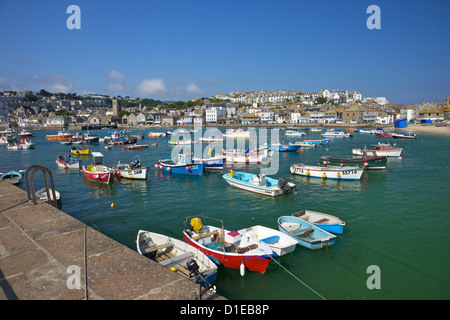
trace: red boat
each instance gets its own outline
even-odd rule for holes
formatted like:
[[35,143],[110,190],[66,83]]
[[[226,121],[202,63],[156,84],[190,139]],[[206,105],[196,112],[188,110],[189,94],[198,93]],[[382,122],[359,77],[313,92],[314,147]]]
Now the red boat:
[[112,169],[103,165],[103,154],[99,152],[92,152],[93,160],[93,164],[87,166],[83,165],[83,167],[81,171],[88,180],[105,183],[109,183],[113,181],[113,175],[115,174],[115,170]]
[[227,267],[241,270],[241,275],[245,274],[245,268],[258,273],[264,274],[272,258],[275,254],[270,248],[264,245],[261,241],[257,242],[253,241],[251,237],[243,237],[239,232],[224,230],[222,221],[222,228],[216,227],[209,225],[204,225],[199,217],[188,217],[185,222],[185,228],[183,231],[184,239],[187,243],[209,256],[214,262],[222,264]]
[[380,137],[391,137],[392,133],[378,132],[376,132],[376,135]]
[[34,134],[29,131],[28,131],[24,129],[25,130],[21,130],[19,134],[22,138],[29,137],[34,137]]

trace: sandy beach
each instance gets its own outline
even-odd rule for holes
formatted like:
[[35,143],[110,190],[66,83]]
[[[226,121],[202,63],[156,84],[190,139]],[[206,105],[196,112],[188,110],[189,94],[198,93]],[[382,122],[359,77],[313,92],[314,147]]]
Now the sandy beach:
[[411,125],[408,125],[408,127],[402,128],[395,128],[395,130],[404,131],[415,133],[430,133],[444,135],[450,135],[450,126],[441,126],[437,127],[434,125],[424,125],[415,124]]

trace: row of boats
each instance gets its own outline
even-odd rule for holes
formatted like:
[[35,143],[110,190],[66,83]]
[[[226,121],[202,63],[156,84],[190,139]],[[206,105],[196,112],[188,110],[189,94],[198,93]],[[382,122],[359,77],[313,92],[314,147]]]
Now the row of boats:
[[244,277],[246,270],[262,274],[265,273],[270,262],[274,257],[281,256],[294,252],[297,245],[313,250],[324,248],[334,244],[338,235],[343,233],[345,222],[339,218],[328,214],[309,210],[303,210],[289,215],[279,217],[276,222],[279,230],[260,225],[256,225],[237,230],[226,229],[222,220],[204,216],[194,216],[186,217],[182,234],[184,241],[161,234],[145,230],[139,230],[136,239],[137,251],[142,255],[156,261],[161,265],[172,269],[189,279],[206,287],[210,286],[215,281],[219,265],[226,267],[240,270],[240,274]]

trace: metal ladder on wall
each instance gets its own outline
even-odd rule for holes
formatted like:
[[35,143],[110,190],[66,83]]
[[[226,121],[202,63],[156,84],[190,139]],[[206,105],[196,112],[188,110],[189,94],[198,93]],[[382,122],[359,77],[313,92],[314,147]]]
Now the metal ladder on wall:
[[[25,179],[28,198],[28,201],[34,204],[37,204],[36,194],[35,194],[33,178],[35,173],[42,170],[44,179],[46,192],[47,196],[47,203],[48,203],[58,208],[56,194],[52,175],[51,171],[47,168],[39,165],[31,165],[25,172]],[[50,189],[49,189],[49,181],[50,183]],[[51,193],[49,192],[51,189]]]

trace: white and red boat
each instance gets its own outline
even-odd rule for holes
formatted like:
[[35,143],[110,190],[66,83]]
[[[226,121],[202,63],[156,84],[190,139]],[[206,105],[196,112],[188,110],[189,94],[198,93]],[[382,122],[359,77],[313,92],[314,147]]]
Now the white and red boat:
[[[215,262],[229,268],[240,269],[241,275],[244,275],[245,269],[262,274],[264,274],[272,257],[276,255],[269,245],[263,241],[259,241],[252,237],[248,237],[237,231],[231,231],[223,229],[223,222],[214,218],[202,217],[203,221],[198,217],[187,217],[184,223],[185,227],[183,231],[184,239],[187,243],[204,253]],[[202,224],[208,219],[212,219],[222,223],[222,227],[217,227],[210,225]]]
[[88,180],[105,183],[109,183],[113,181],[113,175],[115,174],[115,170],[103,165],[103,154],[99,152],[92,152],[93,160],[93,164],[91,165],[83,166],[81,171]]
[[34,137],[34,134],[29,131],[28,131],[24,129],[22,130],[21,130],[19,134],[22,138],[29,137]]

